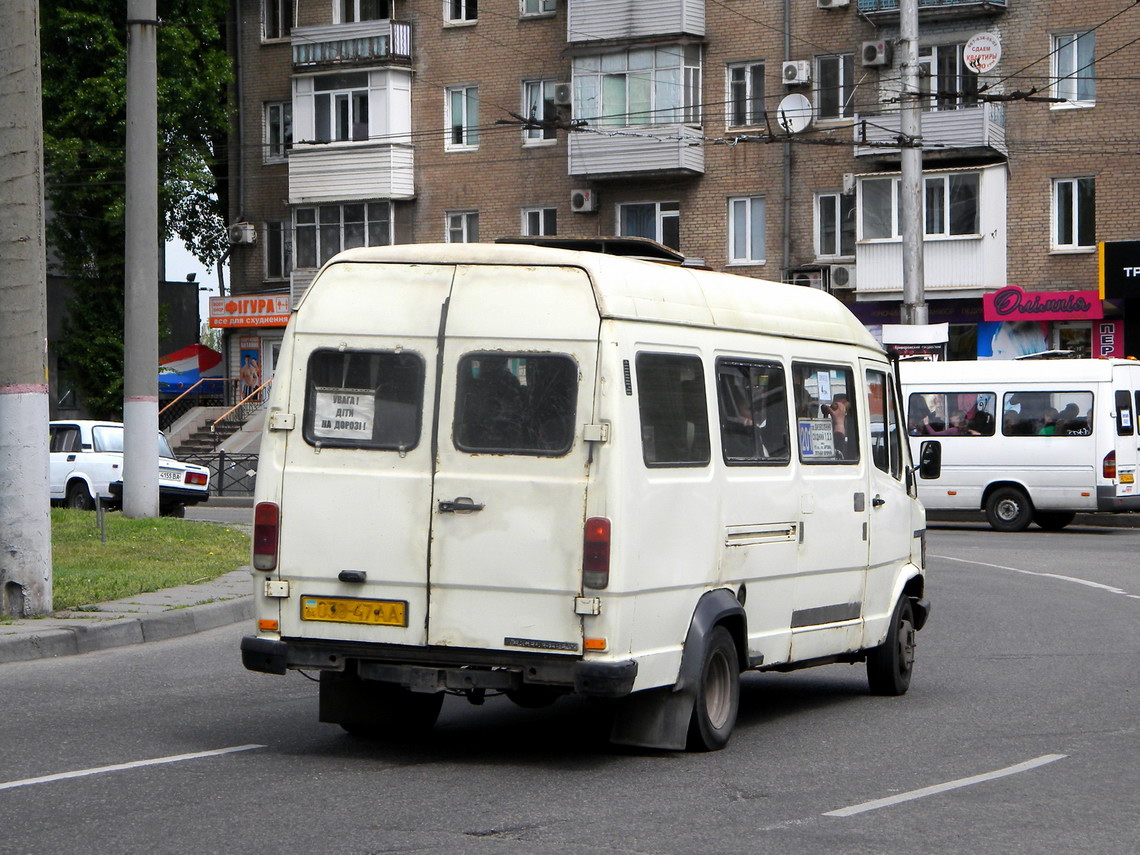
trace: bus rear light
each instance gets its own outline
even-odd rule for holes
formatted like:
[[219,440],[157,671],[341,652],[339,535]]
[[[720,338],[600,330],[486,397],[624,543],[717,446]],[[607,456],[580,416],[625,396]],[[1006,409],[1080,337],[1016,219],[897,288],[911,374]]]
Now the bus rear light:
[[271,571],[277,568],[279,534],[279,508],[277,504],[269,502],[257,503],[254,514],[253,555],[253,565],[256,570]]
[[586,520],[584,532],[583,582],[586,587],[594,589],[603,589],[607,587],[609,579],[610,561],[611,523],[607,518],[595,517]]
[[1108,452],[1103,461],[1102,474],[1105,479],[1113,480],[1117,477],[1116,456],[1115,450]]
[[259,631],[274,632],[279,632],[279,621],[275,619],[259,619],[258,626]]

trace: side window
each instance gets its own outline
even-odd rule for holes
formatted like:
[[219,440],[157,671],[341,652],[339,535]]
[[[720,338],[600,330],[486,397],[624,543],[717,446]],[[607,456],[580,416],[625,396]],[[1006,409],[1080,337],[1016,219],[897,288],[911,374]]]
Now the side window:
[[797,415],[797,430],[800,458],[804,463],[856,463],[859,459],[859,442],[853,370],[846,367],[807,363],[793,363],[792,373]]
[[[1086,436],[1091,434],[1093,397],[1092,392],[1048,391],[1009,392],[1003,397],[1002,435],[1023,436]],[[1118,417],[1118,433],[1121,432],[1120,396],[1123,395],[1128,412],[1126,419],[1129,426],[1123,435],[1132,435],[1131,410],[1128,406],[1129,392],[1123,391],[1117,393]]]
[[1115,397],[1117,435],[1123,436],[1134,435],[1134,421],[1129,392],[1125,390],[1115,390]]
[[884,472],[891,472],[890,436],[887,421],[887,389],[885,372],[869,370],[866,372],[867,388],[867,416],[870,428],[870,447],[872,459],[876,467]]
[[954,393],[914,393],[910,395],[908,406],[908,433],[913,436],[928,435],[993,436],[996,430],[996,397],[995,393],[970,391]]
[[710,445],[705,386],[701,361],[698,357],[672,354],[640,353],[636,359],[637,386],[644,462],[649,467],[674,466],[702,466],[710,463]]
[[785,373],[782,365],[775,363],[741,361],[722,359],[717,362],[717,391],[723,456],[727,465],[750,465],[787,464],[790,459],[790,442]]
[[70,425],[50,426],[50,452],[71,453],[80,451],[80,432],[77,426]]
[[888,444],[890,456],[890,474],[895,478],[901,480],[903,472],[903,438],[898,408],[898,396],[894,376],[888,376],[888,395],[887,408]]
[[466,452],[554,456],[566,455],[573,443],[578,386],[578,365],[570,356],[496,353],[469,353],[459,361],[454,439],[457,448]]
[[417,354],[370,351],[316,350],[309,357],[306,380],[306,397],[303,432],[306,443],[319,446],[407,451],[419,444],[424,382],[424,363]]

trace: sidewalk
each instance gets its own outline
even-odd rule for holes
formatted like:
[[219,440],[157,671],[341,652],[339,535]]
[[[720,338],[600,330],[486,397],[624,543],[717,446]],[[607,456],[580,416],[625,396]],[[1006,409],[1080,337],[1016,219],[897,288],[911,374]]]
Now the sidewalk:
[[22,619],[9,623],[0,623],[0,664],[83,653],[183,636],[253,618],[253,582],[250,567],[243,567],[208,582],[181,586],[99,604],[94,611],[65,610],[44,618]]

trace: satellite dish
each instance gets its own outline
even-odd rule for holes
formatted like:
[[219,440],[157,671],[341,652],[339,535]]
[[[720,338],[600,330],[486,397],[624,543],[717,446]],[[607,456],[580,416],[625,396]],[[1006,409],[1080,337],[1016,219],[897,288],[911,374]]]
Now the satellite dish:
[[811,124],[813,117],[812,105],[808,98],[802,94],[794,93],[786,96],[781,100],[777,108],[777,122],[784,131],[790,134],[802,132]]

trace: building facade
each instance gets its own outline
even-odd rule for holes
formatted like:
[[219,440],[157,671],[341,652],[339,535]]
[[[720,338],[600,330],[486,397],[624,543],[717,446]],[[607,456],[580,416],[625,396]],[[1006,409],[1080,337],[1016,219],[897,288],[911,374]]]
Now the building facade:
[[[516,235],[632,235],[653,238],[717,269],[831,290],[875,332],[900,320],[903,269],[899,193],[901,75],[897,0],[236,0],[229,32],[237,75],[232,156],[231,296],[217,299],[211,322],[225,327],[231,376],[252,355],[270,377],[283,324],[282,305],[295,305],[321,265],[341,248],[402,242],[485,241]],[[929,320],[949,324],[951,359],[1011,355],[1020,350],[1072,349],[1088,355],[1123,355],[1130,299],[1101,300],[1098,244],[1132,241],[1139,179],[1130,67],[1140,48],[1140,10],[1118,0],[919,0],[924,283]]]

